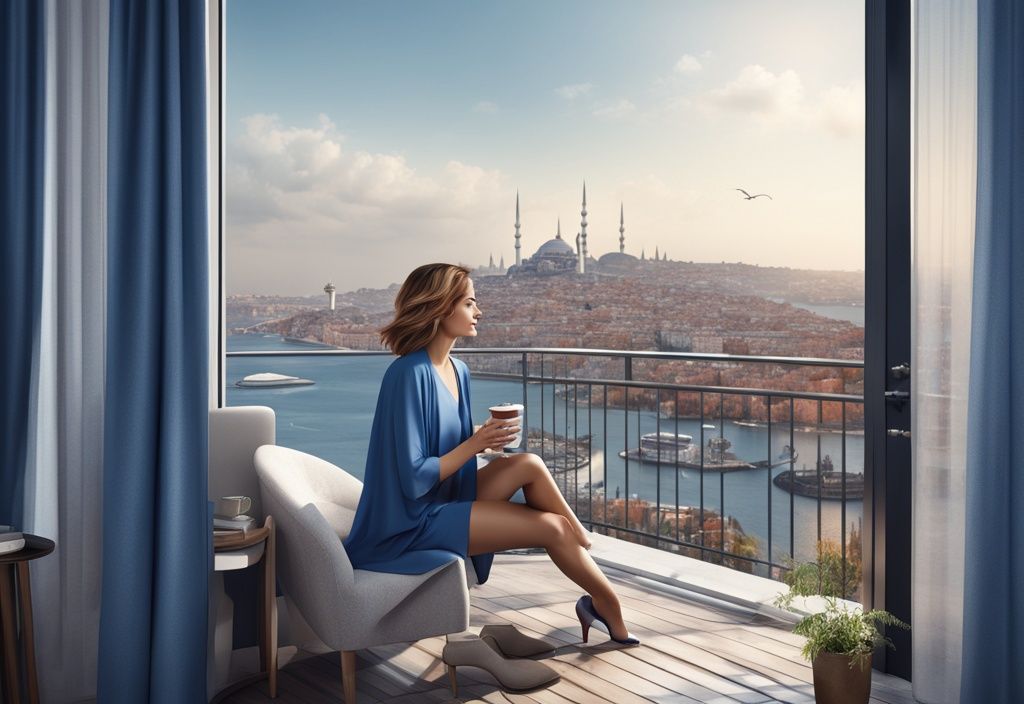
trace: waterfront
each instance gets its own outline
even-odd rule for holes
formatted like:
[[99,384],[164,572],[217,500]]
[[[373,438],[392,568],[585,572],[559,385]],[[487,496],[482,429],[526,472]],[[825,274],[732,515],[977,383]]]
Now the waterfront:
[[[576,408],[544,386],[544,429],[571,437],[592,433],[593,462],[580,472],[579,484],[605,479],[609,498],[614,497],[617,486],[623,498],[628,495],[665,505],[700,505],[702,493],[705,508],[720,511],[723,486],[725,499],[724,513],[737,518],[746,533],[759,539],[761,557],[767,557],[768,505],[772,507],[772,557],[775,562],[790,551],[790,506],[796,531],[792,537],[798,560],[813,559],[817,532],[818,502],[809,497],[793,496],[772,484],[771,477],[786,470],[786,466],[723,473],[685,469],[630,462],[627,486],[626,461],[617,455],[625,446],[636,447],[640,434],[657,431],[659,421],[653,411],[639,412],[608,408],[606,418],[600,406],[589,408],[583,400]],[[362,479],[367,445],[381,377],[393,358],[387,355],[359,357],[228,358],[227,374],[227,405],[270,405],[277,413],[278,443],[320,456]],[[709,435],[723,433],[732,443],[732,451],[747,461],[776,459],[790,441],[789,424],[773,424],[772,431],[709,418],[704,421],[715,429],[703,429],[705,442]],[[814,467],[820,441],[820,456],[830,455],[838,471],[843,469],[843,435],[831,432],[794,432],[793,440],[799,455],[797,467]],[[470,389],[474,423],[482,422],[490,405],[504,401],[522,402],[522,386],[520,382],[474,378]],[[310,344],[286,341],[277,336],[244,335],[228,337],[228,350],[309,350]],[[245,376],[263,372],[286,374],[316,381],[312,386],[280,388],[237,388],[234,383]],[[822,538],[840,539],[842,502],[822,501],[820,506]],[[863,472],[863,435],[846,435],[845,470],[850,473]],[[694,443],[702,440],[700,419],[676,420],[660,419],[660,430],[693,435]],[[531,384],[527,400],[527,426],[540,426],[541,387]],[[846,501],[846,526],[859,524],[862,513],[860,500]],[[472,371],[474,355],[462,355]]]

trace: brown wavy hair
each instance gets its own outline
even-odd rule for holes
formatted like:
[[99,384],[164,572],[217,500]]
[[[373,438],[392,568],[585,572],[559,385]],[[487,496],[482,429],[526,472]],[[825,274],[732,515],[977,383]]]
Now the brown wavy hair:
[[434,263],[420,266],[411,272],[402,285],[395,300],[395,319],[379,331],[381,342],[397,355],[402,356],[426,346],[436,335],[442,320],[451,314],[467,290],[467,281],[470,270],[463,266],[444,263]]

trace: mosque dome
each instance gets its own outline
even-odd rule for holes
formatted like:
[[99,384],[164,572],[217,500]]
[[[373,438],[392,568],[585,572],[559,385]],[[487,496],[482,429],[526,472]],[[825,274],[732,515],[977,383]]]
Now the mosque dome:
[[610,252],[601,256],[598,260],[599,266],[620,267],[634,267],[638,265],[639,261],[635,256],[621,252]]
[[575,256],[575,251],[572,246],[568,244],[565,240],[556,237],[544,242],[537,250],[536,255],[566,255]]

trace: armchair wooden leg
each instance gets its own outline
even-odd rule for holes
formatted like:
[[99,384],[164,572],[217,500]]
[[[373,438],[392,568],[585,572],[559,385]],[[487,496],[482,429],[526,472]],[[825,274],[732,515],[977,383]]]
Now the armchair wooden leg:
[[341,662],[344,696],[345,704],[355,704],[356,700],[356,651],[341,651]]

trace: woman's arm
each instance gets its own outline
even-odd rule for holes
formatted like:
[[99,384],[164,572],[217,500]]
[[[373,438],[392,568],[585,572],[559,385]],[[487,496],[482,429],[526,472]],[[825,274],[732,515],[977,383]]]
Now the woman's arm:
[[519,428],[520,419],[498,421],[490,416],[487,421],[469,438],[446,454],[440,457],[440,465],[439,476],[442,481],[457,471],[476,454],[488,448],[500,448],[514,441]]

